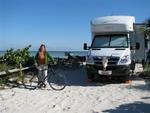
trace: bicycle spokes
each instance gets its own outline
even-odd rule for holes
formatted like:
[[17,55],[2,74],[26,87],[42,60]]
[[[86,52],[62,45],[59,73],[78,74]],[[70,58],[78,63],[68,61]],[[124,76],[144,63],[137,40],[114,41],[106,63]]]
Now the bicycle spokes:
[[50,87],[55,90],[61,90],[65,88],[66,84],[66,79],[65,75],[60,72],[55,71],[50,77],[49,80]]

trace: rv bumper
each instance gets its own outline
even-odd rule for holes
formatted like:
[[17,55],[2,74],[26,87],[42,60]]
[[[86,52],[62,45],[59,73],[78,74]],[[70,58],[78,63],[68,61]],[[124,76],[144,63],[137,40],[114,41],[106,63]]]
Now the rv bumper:
[[[117,65],[113,66],[108,66],[105,71],[107,72],[111,72],[107,75],[117,76],[128,75],[130,74],[130,65]],[[103,71],[103,67],[102,66],[94,65],[86,65],[86,69],[88,74],[100,75],[104,75],[98,72]]]

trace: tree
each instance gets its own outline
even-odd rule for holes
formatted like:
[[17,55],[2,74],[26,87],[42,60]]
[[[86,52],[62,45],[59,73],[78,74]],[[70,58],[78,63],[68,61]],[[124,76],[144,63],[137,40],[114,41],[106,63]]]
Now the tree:
[[148,36],[150,39],[150,18],[145,21],[145,22],[147,25],[145,32],[146,36]]

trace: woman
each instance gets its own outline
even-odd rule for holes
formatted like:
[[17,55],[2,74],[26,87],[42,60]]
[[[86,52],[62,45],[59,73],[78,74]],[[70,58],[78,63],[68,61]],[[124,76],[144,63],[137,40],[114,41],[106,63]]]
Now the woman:
[[[37,53],[35,57],[35,61],[38,71],[38,79],[39,83],[44,82],[44,87],[46,87],[46,86],[45,82],[48,82],[46,81],[44,81],[45,76],[47,76],[48,63],[51,62],[53,63],[53,59],[48,53],[46,50],[46,46],[43,44],[41,44],[41,45],[38,52]],[[43,86],[38,86],[41,87]]]

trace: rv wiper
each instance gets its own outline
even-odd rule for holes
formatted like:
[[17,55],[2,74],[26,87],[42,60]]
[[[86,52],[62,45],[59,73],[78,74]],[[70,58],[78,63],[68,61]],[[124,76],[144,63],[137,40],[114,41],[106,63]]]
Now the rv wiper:
[[102,50],[99,48],[92,48],[92,50]]
[[114,50],[125,50],[125,48],[117,48]]

